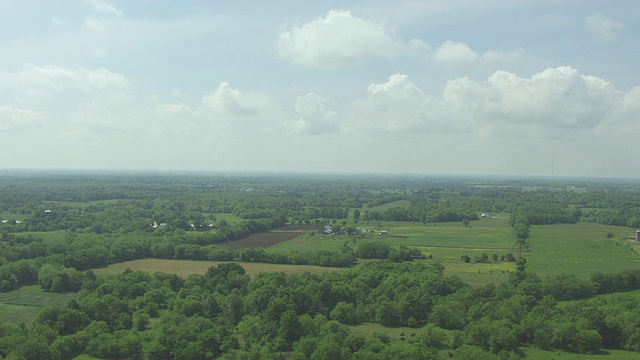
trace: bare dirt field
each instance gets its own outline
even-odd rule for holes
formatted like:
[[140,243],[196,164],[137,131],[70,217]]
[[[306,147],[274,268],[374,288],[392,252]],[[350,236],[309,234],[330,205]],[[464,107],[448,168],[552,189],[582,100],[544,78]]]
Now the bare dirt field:
[[279,230],[256,234],[255,234],[243,239],[235,241],[219,244],[221,247],[236,248],[249,248],[253,247],[260,248],[266,248],[298,237],[309,233],[309,231],[290,231],[288,227],[287,230]]

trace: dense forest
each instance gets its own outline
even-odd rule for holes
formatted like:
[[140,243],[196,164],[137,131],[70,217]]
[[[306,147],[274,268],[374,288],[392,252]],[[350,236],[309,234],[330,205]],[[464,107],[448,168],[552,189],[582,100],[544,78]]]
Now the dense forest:
[[[8,172],[0,175],[0,293],[36,284],[45,292],[78,294],[63,307],[45,307],[32,324],[0,322],[0,359],[71,359],[83,353],[103,359],[303,359],[500,359],[521,357],[520,346],[594,354],[604,348],[640,351],[640,306],[638,298],[626,297],[608,301],[595,295],[640,289],[640,271],[597,272],[584,279],[568,274],[543,279],[528,271],[524,257],[530,226],[564,223],[590,222],[639,228],[640,224],[640,184],[621,181],[566,179],[459,179],[408,177],[299,175],[287,177],[262,175]],[[344,239],[339,251],[297,252],[268,252],[261,248],[232,248],[218,246],[286,226],[300,226],[315,234],[327,224],[351,240],[359,227],[373,227],[383,220],[428,224],[477,220],[482,213],[507,214],[514,232],[515,268],[506,282],[472,287],[456,277],[445,276],[443,267],[414,248],[374,242],[360,244]],[[114,277],[96,276],[92,270],[116,263],[147,258],[227,261],[201,274],[183,278],[173,274],[127,271]],[[347,270],[321,274],[264,273],[252,278],[236,262],[247,262],[341,267]],[[414,329],[397,342],[381,331],[370,338],[352,330],[352,326],[370,323]],[[222,215],[233,215],[241,221],[229,222]]]

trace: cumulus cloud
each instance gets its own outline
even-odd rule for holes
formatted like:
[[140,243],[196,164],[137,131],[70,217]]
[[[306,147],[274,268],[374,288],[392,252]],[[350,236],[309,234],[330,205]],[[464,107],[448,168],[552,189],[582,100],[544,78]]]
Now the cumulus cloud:
[[434,60],[437,62],[457,66],[467,65],[475,63],[479,57],[478,53],[471,49],[466,43],[458,42],[446,41],[434,52]]
[[45,121],[46,117],[43,113],[31,110],[13,107],[11,106],[0,106],[0,132],[21,131],[41,124]]
[[259,100],[251,96],[243,94],[240,90],[232,88],[228,82],[223,81],[216,90],[209,94],[204,96],[203,103],[210,108],[220,113],[237,116],[253,116],[258,114],[259,108]]
[[427,95],[405,74],[394,74],[388,78],[388,81],[381,83],[373,83],[367,87],[367,96],[355,101],[349,114],[349,130],[353,132],[366,132],[378,135],[393,133],[436,133],[464,131],[464,126],[454,121],[444,113],[439,101]]
[[[330,10],[326,16],[319,18],[280,34],[278,42],[279,55],[297,65],[310,68],[335,68],[359,62],[371,57],[386,56],[393,56],[406,46],[395,39],[391,31],[382,24],[369,21],[353,16],[349,11],[337,10]],[[425,45],[414,42],[412,46]]]
[[526,55],[522,49],[502,50],[488,50],[483,53],[480,53],[474,50],[467,44],[463,42],[446,41],[437,48],[433,54],[433,61],[437,63],[451,68],[462,69],[477,65],[497,65],[514,62]]
[[575,128],[592,129],[612,115],[621,94],[608,82],[598,77],[581,75],[576,69],[566,66],[546,69],[527,79],[506,71],[497,71],[485,81],[479,82],[465,78],[449,81],[443,93],[443,102],[452,108],[465,113],[478,120],[489,121],[498,121],[503,123],[543,125],[558,128]]
[[309,93],[305,95],[297,97],[294,108],[300,117],[294,124],[294,131],[313,135],[332,134],[340,131],[340,125],[338,121],[337,112],[329,108],[331,100],[326,97],[313,93]]
[[618,21],[614,21],[608,18],[602,14],[593,14],[585,19],[585,25],[587,29],[596,40],[606,42],[614,42],[617,38],[617,32],[623,29],[624,25],[623,23]]

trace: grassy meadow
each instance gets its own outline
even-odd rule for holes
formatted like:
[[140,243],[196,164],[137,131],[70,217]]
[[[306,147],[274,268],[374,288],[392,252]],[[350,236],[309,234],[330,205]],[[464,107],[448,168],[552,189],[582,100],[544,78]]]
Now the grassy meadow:
[[[640,255],[632,250],[631,243],[627,240],[629,235],[633,233],[633,229],[626,227],[609,226],[592,223],[580,223],[576,224],[564,224],[541,226],[533,226],[531,230],[531,251],[524,253],[528,263],[528,269],[542,275],[553,275],[562,273],[586,276],[596,271],[615,272],[630,269],[638,269],[640,265]],[[606,238],[607,232],[613,232],[614,238]]]
[[69,300],[77,297],[77,293],[72,293],[64,294],[45,292],[36,284],[31,286],[24,286],[16,290],[4,293],[0,293],[0,322],[8,321],[22,323],[30,325],[42,309],[46,306],[63,306]]

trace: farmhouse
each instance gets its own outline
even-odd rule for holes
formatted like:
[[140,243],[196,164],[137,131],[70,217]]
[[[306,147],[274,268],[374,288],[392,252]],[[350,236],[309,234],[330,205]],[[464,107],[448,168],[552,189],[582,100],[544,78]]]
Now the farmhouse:
[[630,236],[629,239],[631,241],[640,242],[640,230],[637,230],[635,236]]
[[333,230],[331,226],[327,225],[326,225],[321,229],[321,233],[323,234],[327,234],[328,235],[333,233]]
[[492,218],[494,218],[494,214],[491,212],[483,212],[481,215],[481,217]]

